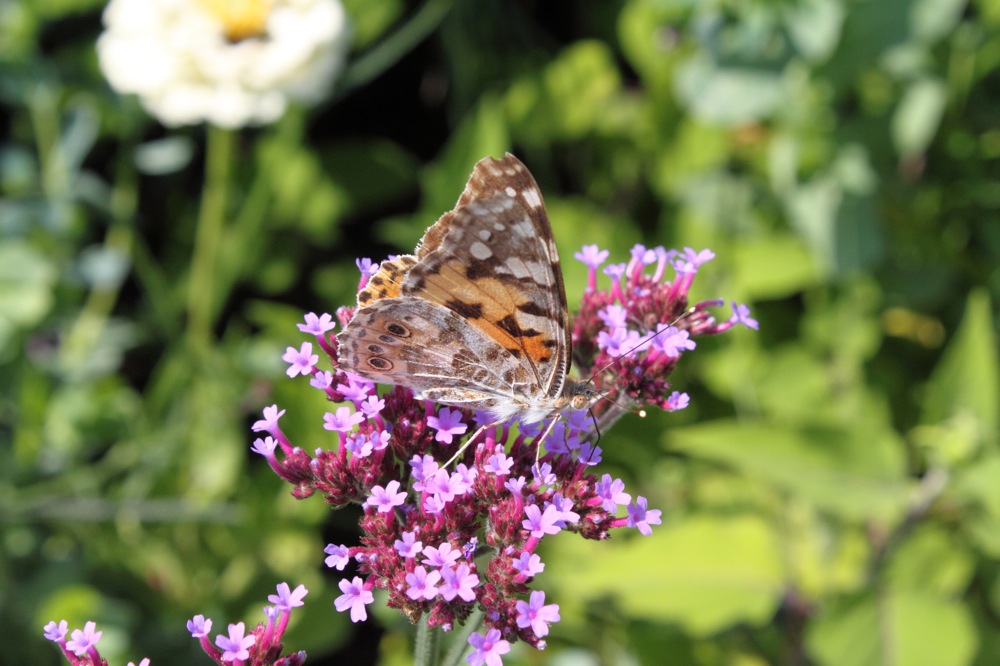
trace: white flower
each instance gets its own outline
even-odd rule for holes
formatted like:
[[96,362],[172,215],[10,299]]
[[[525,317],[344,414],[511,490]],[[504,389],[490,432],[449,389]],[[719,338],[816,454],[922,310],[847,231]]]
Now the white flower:
[[101,68],[112,86],[120,93],[136,93],[145,108],[167,126],[206,122],[228,128],[272,122],[282,115],[290,101],[312,104],[324,98],[343,63],[350,38],[346,15],[339,0],[111,0],[103,15],[105,30],[96,44]]

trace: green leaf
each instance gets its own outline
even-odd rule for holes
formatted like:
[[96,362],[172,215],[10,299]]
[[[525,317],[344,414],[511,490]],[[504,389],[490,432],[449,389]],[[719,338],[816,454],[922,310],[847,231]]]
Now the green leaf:
[[905,481],[903,462],[899,452],[899,444],[887,433],[861,433],[822,427],[781,427],[763,423],[720,420],[706,424],[672,429],[665,443],[668,450],[711,460],[734,467],[749,476],[758,478],[828,509],[849,517],[892,519],[901,512],[910,493],[910,484]]
[[675,82],[675,92],[680,102],[686,106],[691,113],[703,122],[732,126],[750,123],[762,120],[770,115],[786,102],[787,96],[784,84],[779,74],[761,69],[721,67],[706,57],[696,56],[679,67]]
[[855,598],[832,603],[810,624],[805,643],[819,665],[886,666],[961,666],[969,663],[976,650],[977,640],[973,623],[967,608],[959,602],[941,599],[923,592],[896,593],[887,590],[880,593],[868,592]]
[[4,351],[12,336],[20,330],[32,327],[38,323],[47,315],[53,304],[52,290],[56,280],[56,270],[50,261],[37,252],[27,243],[13,238],[0,245],[0,352]]
[[839,40],[845,15],[843,3],[839,0],[806,0],[807,1],[792,4],[786,11],[786,20],[790,36],[798,50],[810,61],[822,62],[832,54]]
[[961,594],[968,586],[974,571],[975,561],[971,552],[951,534],[941,527],[933,525],[922,525],[891,555],[887,571],[887,579],[892,588],[900,592],[934,593],[944,598],[951,598]]
[[893,142],[898,152],[905,157],[924,153],[937,133],[947,104],[948,91],[946,85],[938,79],[924,78],[911,84],[899,102],[892,119],[891,129]]
[[654,529],[653,536],[629,538],[625,541],[596,544],[573,538],[556,539],[546,545],[543,560],[547,562],[574,561],[574,567],[548,567],[543,575],[560,589],[551,597],[567,603],[590,604],[609,594],[630,616],[655,621],[676,623],[699,635],[706,635],[736,624],[766,622],[778,607],[783,583],[782,566],[777,539],[771,528],[758,518],[747,516],[724,518],[697,516]]
[[976,289],[969,295],[964,318],[928,382],[924,407],[921,421],[926,424],[937,424],[957,416],[970,415],[977,421],[979,435],[984,442],[996,442],[1000,419],[1000,365],[997,335],[993,325],[993,315],[989,295],[984,289]]
[[733,283],[738,284],[743,294],[750,299],[782,298],[802,291],[819,283],[820,279],[817,263],[800,241],[791,234],[776,234],[747,239],[734,246],[730,246],[730,256],[726,259],[731,263],[734,272]]

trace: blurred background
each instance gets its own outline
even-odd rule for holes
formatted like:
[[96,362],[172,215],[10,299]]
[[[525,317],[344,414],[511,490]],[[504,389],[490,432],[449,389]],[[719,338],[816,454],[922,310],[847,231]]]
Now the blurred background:
[[[281,353],[307,339],[295,326],[304,314],[353,303],[359,275],[354,259],[410,251],[426,227],[453,205],[477,159],[511,150],[529,166],[542,188],[561,252],[571,307],[584,289],[586,269],[571,257],[583,244],[598,243],[623,262],[632,243],[713,249],[718,258],[701,269],[692,296],[750,302],[761,329],[701,340],[671,379],[693,398],[687,411],[624,420],[605,435],[603,468],[664,513],[649,539],[629,531],[603,543],[562,534],[543,543],[546,569],[536,583],[562,611],[543,654],[518,644],[504,664],[985,665],[1000,664],[1000,465],[997,325],[1000,265],[1000,4],[986,0],[816,0],[756,2],[657,0],[299,0],[320,16],[293,30],[265,0],[116,1],[105,17],[102,0],[10,0],[0,5],[0,612],[3,664],[64,664],[40,629],[48,620],[97,621],[111,666],[150,656],[154,666],[209,663],[183,625],[194,614],[254,624],[278,581],[310,588],[305,607],[295,613],[285,646],[309,651],[310,663],[409,664],[413,628],[377,600],[361,626],[333,610],[339,576],[322,565],[325,543],[355,543],[357,512],[296,500],[251,447],[250,427],[266,404],[284,407],[283,430],[306,451],[330,444],[321,419],[328,407],[306,381],[285,378]],[[241,55],[261,45],[277,49],[290,30],[300,49]],[[175,34],[171,59],[157,59],[158,35]],[[214,31],[213,51],[198,53],[197,36]]]

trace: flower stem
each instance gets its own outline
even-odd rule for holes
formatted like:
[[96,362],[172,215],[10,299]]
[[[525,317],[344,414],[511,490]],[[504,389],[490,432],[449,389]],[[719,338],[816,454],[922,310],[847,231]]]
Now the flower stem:
[[414,649],[415,653],[414,658],[414,666],[436,666],[439,649],[440,630],[429,627],[426,614],[418,623]]
[[454,0],[428,0],[412,18],[387,38],[355,61],[344,73],[334,92],[333,98],[339,98],[355,88],[365,85],[392,66],[436,29],[452,7]]
[[482,610],[476,609],[470,616],[462,627],[453,632],[455,635],[452,643],[448,651],[444,657],[440,662],[442,666],[459,666],[463,656],[469,648],[468,639],[481,625],[485,615]]
[[207,350],[211,342],[213,321],[213,297],[216,291],[214,282],[217,258],[223,233],[228,194],[228,188],[235,133],[209,125],[207,129],[205,181],[200,207],[188,287],[188,339],[193,349],[200,352]]

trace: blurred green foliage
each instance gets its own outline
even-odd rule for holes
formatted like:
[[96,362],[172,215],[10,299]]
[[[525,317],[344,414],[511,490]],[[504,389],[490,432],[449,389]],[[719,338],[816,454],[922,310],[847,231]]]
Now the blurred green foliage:
[[[545,544],[539,585],[563,610],[543,656],[519,645],[505,663],[985,665],[1000,663],[1000,391],[997,333],[1000,268],[1000,9],[990,0],[811,0],[767,2],[652,0],[553,2],[351,0],[355,49],[339,93],[322,109],[292,111],[272,127],[229,134],[201,127],[167,130],[109,89],[95,63],[100,0],[21,1],[0,5],[0,539],[0,619],[10,639],[0,642],[2,663],[57,664],[61,658],[40,632],[49,619],[96,620],[113,665],[151,655],[154,665],[204,663],[183,622],[198,612],[222,622],[260,621],[260,607],[277,582],[305,583],[311,592],[285,643],[317,662],[340,649],[360,661],[364,642],[379,641],[380,664],[408,663],[409,627],[393,610],[373,609],[384,633],[362,635],[331,607],[337,581],[321,564],[325,542],[352,542],[356,514],[296,500],[250,448],[249,426],[267,403],[287,407],[284,429],[305,450],[324,445],[323,403],[304,382],[285,379],[280,354],[303,339],[294,326],[305,311],[327,312],[352,301],[358,278],[352,258],[410,250],[425,228],[453,204],[476,160],[511,149],[529,165],[542,187],[564,259],[585,242],[610,247],[619,261],[634,242],[713,248],[718,258],[700,272],[696,296],[752,302],[762,330],[703,341],[674,378],[694,399],[687,412],[626,421],[605,435],[605,468],[664,511],[664,524],[647,539],[630,533],[599,544],[565,534]],[[199,211],[221,186],[221,226],[207,269],[199,269]],[[571,301],[583,289],[585,269],[564,260]]]

